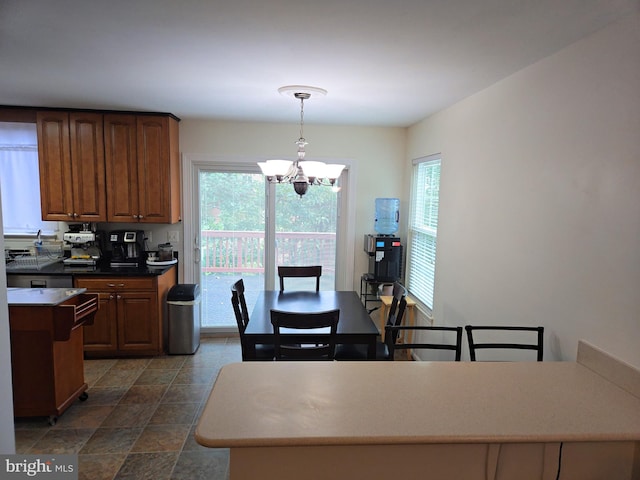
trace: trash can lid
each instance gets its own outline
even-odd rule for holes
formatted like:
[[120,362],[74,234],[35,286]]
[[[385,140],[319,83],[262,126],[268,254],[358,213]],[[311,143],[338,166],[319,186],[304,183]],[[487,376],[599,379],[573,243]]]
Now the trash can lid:
[[187,301],[194,300],[199,297],[200,293],[200,289],[199,284],[176,284],[168,291],[167,301]]

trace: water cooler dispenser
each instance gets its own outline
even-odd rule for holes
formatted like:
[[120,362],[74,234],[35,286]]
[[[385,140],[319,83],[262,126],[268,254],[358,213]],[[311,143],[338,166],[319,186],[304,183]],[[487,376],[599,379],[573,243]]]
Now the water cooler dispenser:
[[393,282],[400,279],[402,262],[402,247],[400,238],[395,236],[399,226],[399,208],[400,202],[398,198],[376,198],[375,203],[375,235],[365,235],[364,250],[369,254],[369,269],[368,278],[378,282]]

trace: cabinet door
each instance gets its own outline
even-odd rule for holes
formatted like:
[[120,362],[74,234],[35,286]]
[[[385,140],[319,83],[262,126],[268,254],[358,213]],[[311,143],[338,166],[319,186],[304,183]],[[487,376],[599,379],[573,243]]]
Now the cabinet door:
[[140,221],[144,222],[163,223],[170,222],[170,204],[171,192],[169,159],[170,161],[169,117],[147,116],[138,116],[137,121],[137,127],[138,141],[137,145],[138,161],[138,169],[140,192]]
[[72,179],[69,132],[69,116],[68,112],[45,111],[37,112],[36,118],[37,126],[39,164],[41,200],[42,219],[50,221],[74,221],[73,194],[73,183]]
[[139,202],[137,153],[136,140],[136,115],[106,114],[104,118],[105,157],[106,169],[107,201],[107,209],[108,221],[115,222],[133,222],[137,221],[140,209]]
[[84,346],[85,352],[114,353],[117,351],[117,311],[116,294],[112,292],[97,292],[99,295],[99,308],[95,315],[93,325],[84,326]]
[[138,168],[140,191],[140,221],[154,223],[175,223],[180,221],[180,193],[181,189],[180,176],[180,167],[178,141],[179,133],[177,120],[169,116],[139,116],[137,122],[138,144]]
[[121,291],[117,293],[118,315],[118,347],[120,351],[151,354],[156,354],[161,352],[160,331],[160,323],[156,292],[137,292]]
[[92,222],[107,221],[106,207],[105,169],[103,137],[103,115],[98,113],[71,113],[69,117],[71,153],[73,198],[74,204],[74,220],[79,220]]

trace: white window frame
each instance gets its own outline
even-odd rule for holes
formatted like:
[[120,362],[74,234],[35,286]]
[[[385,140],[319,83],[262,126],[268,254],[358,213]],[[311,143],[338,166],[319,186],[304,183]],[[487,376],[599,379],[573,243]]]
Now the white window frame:
[[[428,314],[432,315],[434,304],[434,296],[436,281],[437,228],[439,212],[439,203],[440,173],[442,157],[439,153],[412,160],[413,165],[409,223],[408,228],[408,248],[406,281],[409,292],[426,309]],[[427,177],[435,173],[431,168],[438,166],[437,194],[434,202],[433,197],[427,198],[422,194]],[[428,171],[420,172],[427,167]]]

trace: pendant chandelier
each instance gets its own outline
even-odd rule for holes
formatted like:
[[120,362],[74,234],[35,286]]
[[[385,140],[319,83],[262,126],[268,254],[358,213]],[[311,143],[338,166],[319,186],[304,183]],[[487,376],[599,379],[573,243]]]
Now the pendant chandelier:
[[268,160],[264,162],[258,162],[262,172],[270,183],[291,183],[296,193],[301,197],[306,193],[310,185],[325,186],[332,186],[337,192],[337,181],[345,166],[337,164],[327,164],[323,162],[305,160],[305,147],[308,143],[304,137],[304,101],[309,99],[312,93],[326,95],[326,90],[315,87],[301,86],[282,86],[278,91],[282,94],[289,94],[300,101],[300,137],[295,143],[297,147],[297,157],[296,161],[282,160]]

